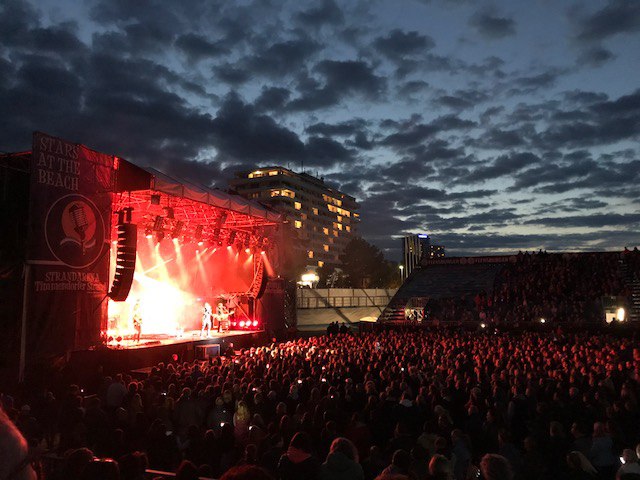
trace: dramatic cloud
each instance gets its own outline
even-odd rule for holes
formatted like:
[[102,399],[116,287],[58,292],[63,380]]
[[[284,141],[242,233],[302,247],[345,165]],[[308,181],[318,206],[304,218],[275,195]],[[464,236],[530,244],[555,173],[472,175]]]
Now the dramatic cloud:
[[491,39],[497,39],[516,34],[516,23],[512,18],[498,16],[488,12],[476,12],[470,19],[468,24],[475,28],[483,37]]
[[539,2],[523,5],[502,0],[482,8],[469,1],[426,0],[419,2],[320,0],[293,2],[183,0],[179,2],[111,0],[89,0],[85,3],[25,0],[6,0],[0,4],[0,106],[0,151],[28,150],[33,130],[45,131],[195,182],[224,187],[237,170],[276,164],[307,168],[360,201],[361,233],[398,260],[401,234],[426,231],[451,254],[512,252],[522,249],[611,249],[640,243],[640,195],[640,95],[635,74],[640,26],[639,2],[616,0],[596,0],[569,7],[558,2]]
[[408,32],[404,32],[398,29],[394,29],[387,37],[380,37],[375,40],[374,45],[381,53],[393,60],[409,55],[418,54],[435,47],[435,42],[430,36],[422,35],[415,31]]
[[577,38],[583,41],[589,41],[602,40],[619,34],[636,32],[640,31],[640,3],[634,1],[616,0],[610,0],[607,5],[592,14],[585,17],[578,23],[579,32]]

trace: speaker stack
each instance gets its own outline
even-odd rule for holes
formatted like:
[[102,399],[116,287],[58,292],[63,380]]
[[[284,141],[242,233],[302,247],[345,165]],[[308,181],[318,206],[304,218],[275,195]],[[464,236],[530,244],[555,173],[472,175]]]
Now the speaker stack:
[[115,274],[112,286],[108,296],[115,301],[125,301],[130,291],[134,276],[136,260],[137,230],[137,225],[129,223],[119,223],[116,228],[117,230],[117,246]]

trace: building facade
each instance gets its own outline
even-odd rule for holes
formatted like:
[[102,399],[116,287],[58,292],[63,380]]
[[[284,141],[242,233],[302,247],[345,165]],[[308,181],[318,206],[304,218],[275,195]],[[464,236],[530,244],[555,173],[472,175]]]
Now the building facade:
[[415,268],[419,267],[424,260],[442,258],[445,256],[445,247],[441,245],[437,245],[431,244],[431,239],[428,234],[415,234],[402,237],[402,248],[403,256],[402,269],[404,278],[408,277]]
[[418,234],[414,235],[407,235],[402,238],[403,267],[403,274],[404,278],[408,277],[414,269],[420,265],[422,259],[428,254],[430,247],[430,237],[426,234]]
[[268,167],[246,172],[238,172],[229,185],[245,198],[261,201],[287,216],[289,226],[297,235],[298,240],[293,246],[306,256],[308,265],[321,267],[325,265],[341,265],[340,258],[347,244],[357,233],[357,226],[359,222],[358,205],[354,197],[341,192],[326,185],[323,179],[319,179],[305,173],[297,173],[283,167]]

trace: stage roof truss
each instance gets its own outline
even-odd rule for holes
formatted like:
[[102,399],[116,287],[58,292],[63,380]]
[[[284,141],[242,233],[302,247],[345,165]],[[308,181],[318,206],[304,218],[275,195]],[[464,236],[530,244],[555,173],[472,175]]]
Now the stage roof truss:
[[[257,243],[258,231],[264,231],[275,226],[278,222],[203,203],[186,198],[170,196],[165,194],[160,195],[160,203],[154,203],[151,197],[159,193],[150,189],[130,192],[121,192],[114,195],[114,212],[127,208],[133,208],[132,221],[142,229],[150,229],[157,215],[163,217],[163,232],[169,235],[178,221],[183,222],[181,236],[195,239],[195,232],[198,225],[202,225],[201,236],[203,240],[214,241],[228,239],[233,231],[237,231],[236,235],[250,235],[252,246]],[[215,233],[221,216],[225,217],[217,237]],[[169,211],[173,214],[173,218],[168,218]]]

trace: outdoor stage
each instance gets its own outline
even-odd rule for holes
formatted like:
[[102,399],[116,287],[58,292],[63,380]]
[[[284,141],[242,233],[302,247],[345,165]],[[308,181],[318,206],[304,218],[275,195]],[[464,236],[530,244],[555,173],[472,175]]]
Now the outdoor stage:
[[140,342],[136,341],[131,338],[126,338],[118,342],[114,340],[106,345],[109,349],[119,350],[132,349],[142,349],[146,348],[187,343],[202,344],[215,344],[230,338],[241,337],[257,333],[263,332],[263,330],[231,330],[224,332],[211,332],[210,336],[201,336],[201,330],[190,330],[179,336],[165,334],[147,335],[141,335]]
[[[23,382],[27,374],[47,376],[49,371],[94,371],[101,365],[105,372],[128,371],[164,361],[187,361],[195,359],[202,346],[219,344],[221,353],[229,350],[231,342],[236,349],[263,343],[267,334],[275,336],[286,331],[285,314],[285,283],[277,273],[292,251],[281,214],[259,203],[231,193],[175,178],[153,169],[144,169],[122,158],[101,153],[79,144],[35,131],[31,151],[0,156],[0,172],[16,172],[3,184],[17,187],[3,192],[7,198],[15,198],[12,216],[6,218],[3,231],[17,261],[0,263],[4,281],[0,304],[0,317],[9,319],[0,326],[0,366],[17,373],[16,381]],[[230,332],[199,338],[202,323],[229,322]],[[132,342],[133,334],[140,334],[142,342]]]
[[270,340],[264,330],[243,331],[233,330],[223,333],[217,333],[209,338],[200,336],[200,331],[193,330],[179,338],[167,335],[143,335],[139,344],[131,340],[125,340],[115,345],[105,345],[85,350],[72,352],[69,362],[70,367],[81,377],[85,376],[90,377],[100,366],[106,374],[130,371],[146,367],[151,367],[161,362],[175,362],[174,355],[177,355],[177,362],[193,361],[198,358],[202,358],[200,350],[204,347],[218,345],[220,354],[224,355],[230,349],[236,350],[264,344]]

